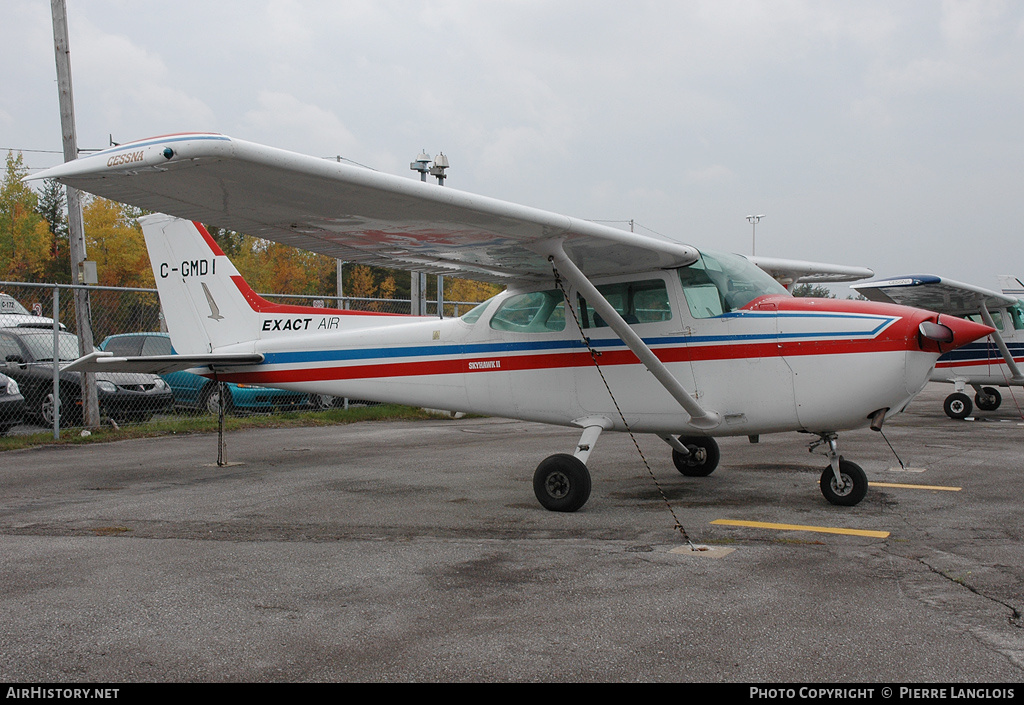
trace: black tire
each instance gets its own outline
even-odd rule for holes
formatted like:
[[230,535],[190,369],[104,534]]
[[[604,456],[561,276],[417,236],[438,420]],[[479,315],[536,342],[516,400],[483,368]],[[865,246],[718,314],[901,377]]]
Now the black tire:
[[820,482],[821,492],[828,502],[834,505],[845,506],[853,506],[859,503],[867,493],[868,481],[866,474],[860,466],[850,461],[840,458],[839,464],[840,474],[844,481],[844,487],[840,488],[837,483],[831,465],[826,466],[822,473]]
[[[204,389],[201,404],[201,410],[216,416],[219,415],[220,396],[217,383],[211,383]],[[225,408],[225,414],[231,414],[234,408],[230,390],[227,385],[223,386],[226,405]]]
[[534,475],[533,484],[536,497],[542,506],[550,511],[567,512],[575,512],[588,501],[591,490],[591,477],[586,465],[574,456],[567,454],[556,454],[544,459],[537,468]]
[[981,392],[985,395],[979,394],[975,394],[975,403],[979,410],[992,411],[998,409],[1001,404],[1001,395],[997,389],[992,387],[984,387]]
[[973,410],[973,405],[970,399],[966,394],[960,393],[953,393],[946,398],[944,402],[944,411],[950,418],[959,420],[970,416]]
[[678,440],[692,452],[688,455],[684,455],[676,450],[671,451],[673,462],[678,471],[687,477],[702,477],[710,475],[718,466],[720,459],[720,449],[714,438],[697,436],[693,437],[684,437],[680,436]]

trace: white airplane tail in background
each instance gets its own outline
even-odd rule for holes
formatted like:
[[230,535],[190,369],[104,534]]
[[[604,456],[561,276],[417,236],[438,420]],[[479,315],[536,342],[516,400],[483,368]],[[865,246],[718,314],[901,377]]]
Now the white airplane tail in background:
[[254,340],[260,324],[259,314],[246,299],[238,284],[242,280],[237,270],[205,229],[193,222],[161,214],[154,214],[140,218],[166,322],[175,350],[180,354],[204,354],[225,346]]
[[1019,278],[1008,275],[998,275],[1001,291],[1004,295],[1012,296],[1024,300],[1024,282]]

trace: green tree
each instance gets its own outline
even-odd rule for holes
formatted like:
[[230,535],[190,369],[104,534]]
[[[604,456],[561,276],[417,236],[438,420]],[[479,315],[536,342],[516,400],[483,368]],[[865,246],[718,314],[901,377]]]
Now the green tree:
[[71,279],[69,228],[66,210],[66,198],[64,186],[55,180],[46,180],[38,196],[37,212],[48,224],[51,240],[49,255],[44,274],[44,279],[49,282],[70,283]]
[[796,297],[829,298],[836,298],[836,295],[832,293],[828,287],[823,285],[814,285],[810,283],[803,283],[797,285],[792,291],[792,295]]

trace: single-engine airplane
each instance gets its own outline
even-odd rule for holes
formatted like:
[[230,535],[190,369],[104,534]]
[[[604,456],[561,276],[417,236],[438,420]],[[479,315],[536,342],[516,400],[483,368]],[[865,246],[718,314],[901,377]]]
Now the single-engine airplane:
[[[1019,280],[1007,275],[1000,275],[1002,293],[934,275],[914,275],[857,284],[850,286],[873,301],[902,304],[981,322],[994,329],[988,337],[943,354],[938,360],[931,375],[931,380],[954,384],[954,391],[944,400],[944,411],[952,419],[963,419],[972,415],[974,404],[982,411],[993,411],[1001,405],[1000,387],[1024,386],[1024,377],[1019,366],[1024,363],[1024,305],[1019,297],[1024,295],[1024,287]],[[967,384],[975,390],[974,403],[965,392]]]
[[[141,219],[170,335],[181,360],[217,379],[509,417],[582,428],[575,451],[547,457],[536,469],[533,485],[538,501],[550,511],[576,511],[590,498],[591,479],[586,463],[601,433],[609,430],[656,434],[671,447],[674,464],[685,476],[708,476],[720,461],[716,437],[799,431],[814,434],[828,459],[819,486],[831,504],[856,505],[866,494],[868,477],[858,465],[839,456],[837,432],[871,425],[877,429],[921,392],[939,355],[990,333],[986,325],[898,305],[792,297],[783,286],[742,256],[718,253],[473,194],[208,133],[186,133],[125,144],[34,175],[159,213]],[[508,289],[458,318],[446,320],[278,305],[257,297],[200,223],[205,222],[353,262],[506,283]],[[73,364],[80,369],[169,364],[173,361],[106,357],[96,352]]]

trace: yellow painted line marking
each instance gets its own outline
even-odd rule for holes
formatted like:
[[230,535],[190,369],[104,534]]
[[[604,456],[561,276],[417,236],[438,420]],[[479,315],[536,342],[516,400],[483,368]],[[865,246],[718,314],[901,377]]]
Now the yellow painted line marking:
[[891,534],[886,531],[876,531],[802,525],[784,524],[751,521],[718,519],[711,522],[711,524],[782,530],[797,531],[805,531],[882,538],[887,538]]
[[899,488],[936,490],[947,491],[960,491],[962,487],[924,485],[918,484],[888,483],[879,482],[870,482],[868,486]]

